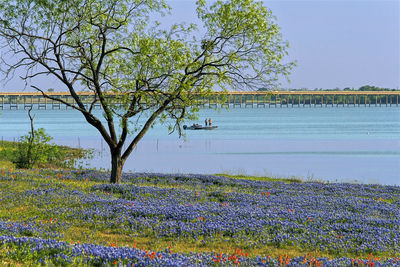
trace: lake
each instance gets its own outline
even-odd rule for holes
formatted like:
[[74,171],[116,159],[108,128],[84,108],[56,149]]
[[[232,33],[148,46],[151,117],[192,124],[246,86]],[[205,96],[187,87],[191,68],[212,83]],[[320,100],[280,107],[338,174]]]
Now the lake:
[[[205,118],[213,118],[213,124],[219,127],[212,131],[186,131],[186,138],[178,138],[177,132],[169,135],[166,127],[158,124],[148,132],[126,163],[124,171],[138,171],[172,173],[222,173],[282,177],[294,177],[317,180],[347,182],[374,183],[400,185],[400,109],[396,107],[333,107],[231,108],[227,110],[202,109],[199,114],[198,124],[203,124]],[[36,128],[42,127],[54,138],[54,142],[58,144],[97,149],[96,158],[85,163],[85,167],[110,169],[109,155],[105,142],[101,141],[100,134],[92,127],[86,123],[82,115],[74,110],[62,110],[34,110]],[[4,110],[0,112],[0,139],[13,140],[28,132],[30,126],[26,110]],[[194,122],[187,122],[188,126]]]

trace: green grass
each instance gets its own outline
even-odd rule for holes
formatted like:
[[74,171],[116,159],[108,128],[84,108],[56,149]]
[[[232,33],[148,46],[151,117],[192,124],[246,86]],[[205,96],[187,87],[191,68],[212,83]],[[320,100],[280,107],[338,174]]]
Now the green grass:
[[6,160],[0,160],[0,168],[3,169],[11,168],[15,168],[15,164],[10,161]]
[[214,174],[217,176],[224,176],[229,178],[240,179],[250,180],[259,181],[267,181],[276,182],[295,183],[302,183],[303,181],[302,179],[298,178],[277,178],[273,177],[257,176],[238,175],[224,174]]

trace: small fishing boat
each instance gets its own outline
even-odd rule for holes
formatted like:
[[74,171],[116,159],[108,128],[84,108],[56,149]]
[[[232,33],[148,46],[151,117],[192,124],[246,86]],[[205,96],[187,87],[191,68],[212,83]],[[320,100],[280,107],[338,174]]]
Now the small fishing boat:
[[186,130],[212,130],[218,128],[218,126],[203,126],[198,124],[194,124],[190,126],[184,125],[183,124],[183,129]]

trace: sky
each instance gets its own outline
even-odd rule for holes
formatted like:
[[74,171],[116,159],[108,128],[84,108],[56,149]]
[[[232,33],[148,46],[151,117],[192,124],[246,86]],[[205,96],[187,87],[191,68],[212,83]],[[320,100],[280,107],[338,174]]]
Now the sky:
[[[290,76],[290,83],[282,78],[281,83],[283,88],[306,88],[310,89],[321,88],[327,89],[351,87],[356,89],[364,85],[373,85],[386,88],[400,88],[400,0],[307,0],[264,0],[265,4],[277,18],[284,39],[290,44],[288,61],[296,60],[297,65]],[[189,21],[195,19],[195,14],[190,10],[194,10],[194,0],[169,0],[175,19],[180,18],[184,21]]]
[[[290,83],[283,78],[280,85],[284,88],[306,88],[310,89],[321,88],[327,89],[351,87],[356,89],[364,85],[373,85],[388,88],[400,88],[400,0],[394,0],[270,0],[264,0],[264,4],[268,7],[277,18],[277,22],[280,26],[283,37],[290,44],[288,61],[296,60],[297,64],[290,76]],[[172,7],[172,16],[163,18],[165,24],[175,22],[198,22],[195,12],[195,0],[166,0]],[[0,91],[22,91],[23,83],[16,77],[7,83],[0,82]]]
[[299,88],[303,87],[312,88],[358,87],[369,84],[382,87],[395,88],[400,87],[400,14],[400,1],[353,1],[266,1],[266,4],[272,11],[276,15],[284,37],[288,40],[291,46],[289,53],[292,58],[298,61],[298,65],[291,77],[292,82],[289,87]]

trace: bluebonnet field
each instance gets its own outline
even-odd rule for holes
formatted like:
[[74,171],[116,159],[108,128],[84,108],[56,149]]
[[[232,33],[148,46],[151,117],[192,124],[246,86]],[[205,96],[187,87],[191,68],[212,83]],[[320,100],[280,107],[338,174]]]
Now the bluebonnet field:
[[0,264],[89,265],[150,266],[207,266],[214,265],[279,266],[400,266],[400,187],[390,186],[350,184],[328,184],[316,182],[277,181],[236,179],[209,175],[175,175],[140,173],[123,175],[123,184],[115,185],[107,184],[109,174],[97,171],[45,170],[32,170],[26,171],[0,170]]

